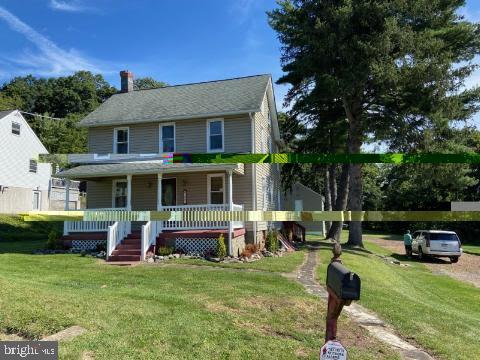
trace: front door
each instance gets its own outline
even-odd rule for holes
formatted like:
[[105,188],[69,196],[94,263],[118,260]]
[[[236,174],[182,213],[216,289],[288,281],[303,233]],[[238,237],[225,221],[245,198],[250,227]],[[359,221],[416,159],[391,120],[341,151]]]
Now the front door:
[[162,206],[176,206],[176,179],[174,178],[169,178],[165,179],[162,179]]

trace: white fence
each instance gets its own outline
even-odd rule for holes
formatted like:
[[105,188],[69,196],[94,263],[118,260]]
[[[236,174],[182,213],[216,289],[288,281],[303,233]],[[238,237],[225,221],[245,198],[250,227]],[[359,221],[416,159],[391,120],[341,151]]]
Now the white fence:
[[[193,221],[164,221],[161,227],[165,230],[180,230],[203,229],[224,229],[229,227],[228,221],[216,221],[197,220]],[[170,206],[163,206],[161,211],[228,211],[228,205],[222,204],[204,204],[200,205],[192,205]],[[243,205],[239,205],[233,204],[233,211],[243,211]],[[243,227],[243,222],[239,221],[234,221],[233,224],[234,228],[238,228]]]
[[107,246],[107,260],[112,254],[115,249],[121,242],[131,231],[131,222],[116,222],[108,227]]
[[99,232],[108,231],[108,227],[114,223],[113,221],[64,221],[64,235],[68,235],[70,233],[93,232]]

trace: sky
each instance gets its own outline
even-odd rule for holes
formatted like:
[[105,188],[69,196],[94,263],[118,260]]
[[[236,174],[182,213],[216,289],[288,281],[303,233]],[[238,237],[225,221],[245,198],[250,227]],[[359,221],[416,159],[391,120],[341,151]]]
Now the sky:
[[[0,0],[0,84],[16,76],[30,74],[43,77],[67,75],[79,70],[89,70],[95,73],[100,73],[114,86],[119,87],[119,71],[129,69],[137,77],[149,76],[172,85],[268,73],[276,80],[282,75],[280,63],[281,46],[274,31],[268,25],[266,12],[276,7],[275,0],[59,0]],[[467,0],[467,6],[460,11],[469,20],[480,21],[480,0]],[[278,109],[282,109],[283,98],[287,90],[286,86],[275,85],[275,89]],[[466,84],[471,86],[480,82],[480,70]]]

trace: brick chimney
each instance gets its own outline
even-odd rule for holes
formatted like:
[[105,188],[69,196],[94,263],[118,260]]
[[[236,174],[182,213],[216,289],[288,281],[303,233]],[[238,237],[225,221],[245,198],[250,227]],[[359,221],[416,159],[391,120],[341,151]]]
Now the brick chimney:
[[132,92],[133,90],[133,73],[128,70],[123,70],[125,71],[120,71],[121,83],[121,92],[123,93]]

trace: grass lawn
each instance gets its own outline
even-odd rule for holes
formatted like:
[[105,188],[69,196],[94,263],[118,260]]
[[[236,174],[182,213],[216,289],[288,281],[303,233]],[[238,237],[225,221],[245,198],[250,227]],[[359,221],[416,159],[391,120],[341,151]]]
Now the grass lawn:
[[474,255],[479,255],[480,257],[480,245],[468,245],[462,244],[462,248],[465,253],[468,253]]
[[[49,232],[53,229],[61,236],[63,229],[63,222],[36,222],[38,221],[25,222],[20,216],[14,215],[6,215],[0,214],[0,250],[3,242],[8,242],[25,241],[30,242],[34,240],[46,242]],[[8,245],[7,248],[11,248]]]
[[200,259],[182,259],[170,260],[165,264],[186,264],[218,267],[240,269],[248,269],[272,272],[280,272],[285,273],[292,272],[303,263],[306,250],[300,250],[293,253],[290,253],[278,258],[270,257],[262,258],[261,260],[249,263],[217,263]]
[[[326,306],[323,301],[306,293],[301,285],[278,274],[279,266],[275,259],[289,270],[301,263],[301,255],[294,255],[244,265],[261,268],[269,272],[246,272],[220,268],[140,265],[135,267],[122,267],[107,265],[96,259],[72,254],[44,255],[20,254],[15,247],[0,254],[0,333],[15,333],[32,339],[53,333],[72,325],[78,325],[87,329],[87,333],[68,342],[60,343],[60,359],[79,359],[84,351],[89,351],[95,359],[253,359],[289,359],[296,358],[317,359],[324,335]],[[368,336],[345,317],[341,319],[340,334],[353,359],[398,359],[398,355]]]
[[[345,265],[360,276],[362,280],[362,292],[360,304],[374,311],[383,319],[394,326],[403,337],[411,339],[439,358],[448,359],[467,359],[480,358],[480,289],[453,279],[447,276],[435,275],[421,263],[411,262],[409,267],[401,267],[397,265],[388,264],[376,256],[360,251],[343,250],[342,258]],[[325,246],[320,251],[322,263],[318,270],[317,276],[321,282],[325,283],[326,270],[327,264],[331,256],[331,250]],[[387,250],[368,242],[368,234],[365,243],[367,249],[377,253],[392,254]]]

